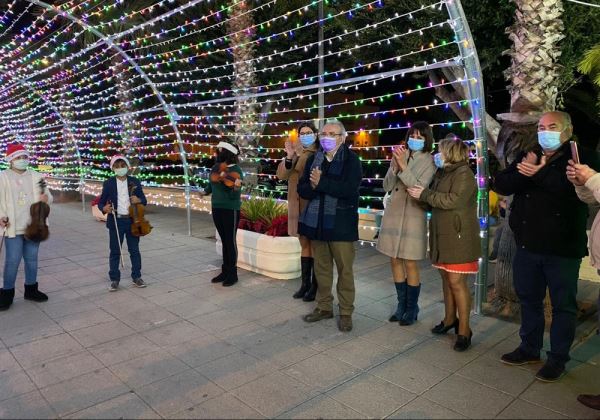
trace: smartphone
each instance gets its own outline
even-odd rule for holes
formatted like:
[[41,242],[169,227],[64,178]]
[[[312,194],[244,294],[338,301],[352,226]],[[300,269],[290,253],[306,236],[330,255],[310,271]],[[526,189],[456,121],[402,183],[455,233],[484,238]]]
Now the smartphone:
[[574,141],[570,141],[570,143],[572,159],[576,164],[579,164],[580,162],[578,151],[578,147],[576,142]]

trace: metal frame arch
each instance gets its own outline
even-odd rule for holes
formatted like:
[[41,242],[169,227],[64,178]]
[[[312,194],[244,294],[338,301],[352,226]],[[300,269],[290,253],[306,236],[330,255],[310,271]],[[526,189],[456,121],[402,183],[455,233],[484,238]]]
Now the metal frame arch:
[[110,37],[104,34],[74,15],[66,11],[57,10],[57,8],[41,0],[25,0],[28,2],[39,6],[45,9],[80,25],[81,27],[97,36],[104,43],[116,51],[134,68],[146,83],[150,87],[162,106],[163,110],[169,118],[170,124],[175,134],[179,148],[179,155],[182,162],[184,180],[188,227],[188,235],[191,235],[191,215],[190,194],[189,169],[185,150],[182,138],[178,128],[177,121],[179,118],[174,108],[166,102],[163,96],[156,86],[150,79],[145,71],[139,67],[138,63],[123,50],[120,46],[116,45]]
[[488,242],[489,226],[488,222],[489,210],[488,183],[488,163],[487,142],[485,124],[485,99],[479,59],[472,35],[463,9],[460,0],[446,0],[446,5],[449,16],[454,22],[452,28],[455,34],[462,60],[461,66],[465,73],[465,80],[469,102],[471,108],[474,137],[476,148],[477,168],[478,205],[482,257],[479,262],[479,268],[475,285],[475,314],[482,314],[482,305],[486,298],[487,291],[488,257]]

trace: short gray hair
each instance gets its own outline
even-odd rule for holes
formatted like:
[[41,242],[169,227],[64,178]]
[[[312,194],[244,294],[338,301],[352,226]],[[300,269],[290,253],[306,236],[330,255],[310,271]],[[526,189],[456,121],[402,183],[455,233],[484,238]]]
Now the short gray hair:
[[347,137],[347,133],[345,128],[342,122],[335,118],[330,118],[324,121],[323,127],[326,125],[337,125],[341,131],[342,137],[345,139]]
[[562,111],[557,110],[553,111],[548,111],[541,115],[554,114],[560,116],[565,125],[565,127],[570,126],[572,126],[572,121],[571,117],[569,113]]

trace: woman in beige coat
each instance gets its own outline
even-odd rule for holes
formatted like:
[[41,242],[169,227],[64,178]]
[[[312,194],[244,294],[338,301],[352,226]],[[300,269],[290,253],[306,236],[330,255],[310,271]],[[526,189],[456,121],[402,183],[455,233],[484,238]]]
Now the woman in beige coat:
[[479,232],[479,221],[477,215],[477,186],[474,174],[468,166],[469,148],[461,139],[443,139],[439,144],[440,153],[434,155],[434,161],[438,169],[429,188],[417,186],[408,189],[409,194],[432,207],[429,235],[430,255],[433,267],[438,268],[443,281],[443,289],[445,308],[445,319],[431,331],[435,334],[442,334],[454,328],[458,335],[454,347],[455,351],[464,351],[470,346],[472,334],[469,325],[469,317],[471,306],[470,290],[467,284],[467,275],[478,273],[478,261],[481,254]]
[[405,144],[394,149],[391,164],[383,183],[385,191],[391,195],[386,206],[378,238],[377,249],[391,258],[391,266],[398,302],[396,312],[390,317],[389,322],[398,322],[402,325],[412,325],[416,319],[418,311],[418,299],[420,292],[420,277],[417,263],[426,257],[427,247],[427,221],[425,209],[407,193],[407,188],[418,186],[428,186],[436,170],[430,153],[433,145],[433,134],[430,125],[425,122],[415,122],[407,132]]
[[316,128],[312,124],[302,123],[298,129],[300,148],[294,145],[288,139],[285,144],[285,148],[287,155],[278,166],[277,175],[279,179],[288,181],[288,235],[293,236],[298,236],[301,246],[301,288],[292,296],[296,299],[301,298],[307,302],[316,300],[317,284],[313,269],[313,260],[310,240],[304,236],[298,235],[298,225],[299,215],[306,205],[306,200],[300,198],[297,192],[298,181],[303,172],[307,160],[316,150],[318,145]]

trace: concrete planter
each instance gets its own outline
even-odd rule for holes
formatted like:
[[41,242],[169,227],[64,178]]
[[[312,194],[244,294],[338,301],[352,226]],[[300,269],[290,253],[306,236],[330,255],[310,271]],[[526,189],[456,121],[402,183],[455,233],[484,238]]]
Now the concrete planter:
[[[272,278],[285,280],[297,278],[301,275],[301,266],[300,262],[301,252],[300,244],[298,238],[294,237],[275,237],[246,230],[238,229],[237,234],[238,258],[238,267],[264,275]],[[220,237],[217,232],[216,236],[217,240],[216,247],[217,254],[222,255],[222,246]]]

